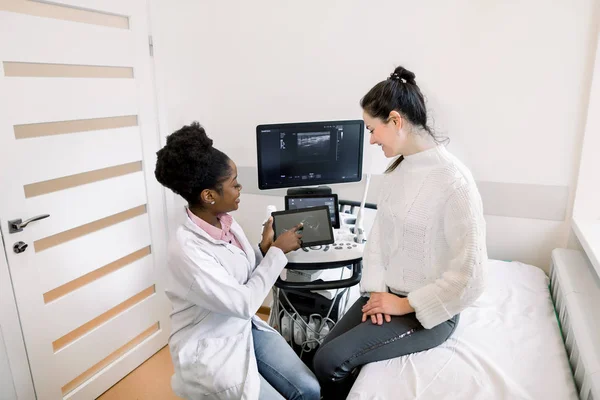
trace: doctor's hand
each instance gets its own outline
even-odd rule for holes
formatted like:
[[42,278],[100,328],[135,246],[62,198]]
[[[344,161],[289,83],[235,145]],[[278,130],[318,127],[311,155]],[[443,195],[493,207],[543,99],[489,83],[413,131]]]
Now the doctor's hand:
[[274,217],[270,217],[265,223],[263,229],[262,235],[262,239],[260,245],[261,250],[265,253],[267,252],[273,243],[274,239],[273,218]]
[[300,224],[282,234],[275,241],[271,246],[279,248],[286,254],[291,251],[294,251],[300,248],[302,243],[301,241],[302,235],[298,230],[302,228],[303,224]]
[[372,323],[382,325],[384,317],[386,322],[391,322],[391,316],[398,316],[408,314],[415,311],[413,307],[410,304],[407,298],[397,296],[391,293],[383,292],[372,292],[369,299],[362,309],[363,315],[362,322],[366,321],[367,317],[371,317]]

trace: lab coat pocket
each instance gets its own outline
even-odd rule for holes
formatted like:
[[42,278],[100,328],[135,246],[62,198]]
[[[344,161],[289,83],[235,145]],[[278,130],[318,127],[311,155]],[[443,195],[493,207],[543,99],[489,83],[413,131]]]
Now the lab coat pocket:
[[247,351],[243,333],[229,337],[200,339],[195,346],[191,345],[183,348],[180,354],[180,359],[182,380],[192,393],[215,396],[210,398],[222,399],[235,398],[235,393],[241,392],[240,386],[245,380],[247,372]]

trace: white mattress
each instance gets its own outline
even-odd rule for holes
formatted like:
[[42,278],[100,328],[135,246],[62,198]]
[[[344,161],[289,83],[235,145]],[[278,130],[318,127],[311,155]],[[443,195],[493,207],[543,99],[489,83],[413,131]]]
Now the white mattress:
[[565,400],[578,398],[548,288],[548,279],[542,271],[535,267],[515,262],[489,261],[487,289],[473,306],[461,313],[459,325],[453,336],[445,343],[435,349],[390,360],[369,364],[364,366],[348,398],[352,400],[456,399],[550,399]]

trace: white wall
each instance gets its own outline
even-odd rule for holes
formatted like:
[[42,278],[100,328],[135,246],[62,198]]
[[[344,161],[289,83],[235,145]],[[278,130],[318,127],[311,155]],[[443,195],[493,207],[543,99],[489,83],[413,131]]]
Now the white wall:
[[[593,0],[527,1],[489,1],[463,0],[447,2],[428,0],[419,2],[391,0],[374,2],[362,1],[228,1],[214,2],[178,1],[176,8],[168,0],[152,0],[153,29],[159,90],[163,108],[161,130],[164,135],[195,119],[201,121],[220,148],[242,166],[256,166],[255,128],[258,123],[361,118],[359,99],[377,82],[387,77],[397,64],[415,71],[418,82],[428,99],[437,130],[452,139],[449,149],[463,160],[478,181],[567,186],[573,194],[587,105],[595,43],[597,7]],[[488,217],[489,254],[494,258],[522,260],[546,268],[551,249],[565,244],[570,223],[519,218]],[[262,219],[262,205],[274,202],[253,195],[249,205],[257,205]],[[571,200],[565,221],[570,221]]]
[[574,209],[574,216],[578,218],[585,219],[600,220],[600,188],[598,175],[600,171],[600,113],[597,111],[600,110],[600,32],[597,36],[596,53],[589,105],[588,110],[579,171]]

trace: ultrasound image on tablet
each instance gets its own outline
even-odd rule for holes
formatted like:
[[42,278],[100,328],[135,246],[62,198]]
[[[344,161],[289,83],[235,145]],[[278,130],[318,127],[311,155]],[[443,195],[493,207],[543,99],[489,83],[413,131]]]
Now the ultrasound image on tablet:
[[301,223],[303,224],[302,237],[303,247],[328,244],[334,244],[334,239],[328,205],[304,209],[292,210],[277,212],[273,213],[273,224],[276,238]]

